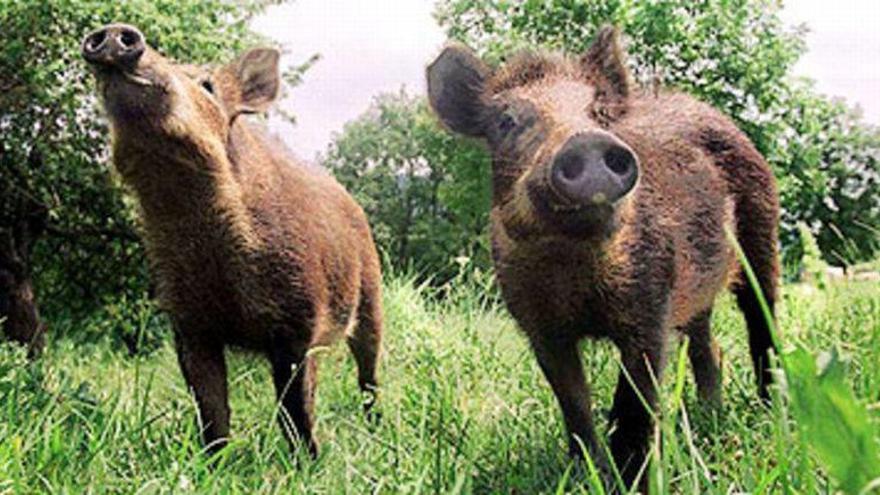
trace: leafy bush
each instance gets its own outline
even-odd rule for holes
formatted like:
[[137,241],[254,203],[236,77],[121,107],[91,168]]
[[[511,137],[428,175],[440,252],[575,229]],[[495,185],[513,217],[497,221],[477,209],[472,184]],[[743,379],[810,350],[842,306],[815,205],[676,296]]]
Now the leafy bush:
[[849,265],[875,257],[880,251],[880,134],[876,128],[867,126],[862,122],[859,114],[843,104],[814,94],[808,85],[793,86],[782,108],[786,109],[781,121],[786,126],[781,131],[776,144],[777,153],[772,161],[778,177],[783,208],[783,242],[787,259],[796,260],[801,258],[798,224],[804,222],[815,237],[825,259],[833,265]]
[[391,266],[397,269],[412,269],[441,284],[457,273],[456,258],[466,257],[479,266],[489,266],[489,252],[486,234],[491,190],[489,182],[489,158],[477,143],[460,140],[440,129],[423,99],[401,93],[379,95],[366,113],[346,125],[342,133],[336,137],[321,161],[355,197],[364,208],[370,219],[375,239]]
[[[805,224],[799,222],[798,227],[801,242],[800,245],[802,252],[802,270],[801,274],[806,278],[816,284],[818,288],[822,289],[826,288],[828,281],[827,273],[828,265],[822,258],[816,239]],[[800,276],[796,278],[805,278]]]

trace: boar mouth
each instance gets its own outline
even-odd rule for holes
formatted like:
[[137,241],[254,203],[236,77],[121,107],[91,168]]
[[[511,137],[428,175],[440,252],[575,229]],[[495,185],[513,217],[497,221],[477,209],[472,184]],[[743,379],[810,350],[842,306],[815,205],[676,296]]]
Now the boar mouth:
[[528,196],[532,203],[540,210],[545,213],[568,215],[576,215],[582,212],[589,214],[588,210],[594,210],[603,206],[613,206],[613,204],[602,203],[592,205],[574,202],[567,198],[554,187],[550,178],[550,170],[548,166],[545,171],[535,180],[530,181],[527,187]]
[[167,113],[167,106],[166,102],[169,92],[168,82],[153,70],[134,70],[117,68],[95,67],[94,73],[97,81],[97,95],[108,118],[117,125],[144,124],[147,120],[151,122]]
[[99,79],[108,80],[121,78],[130,83],[137,86],[146,87],[159,86],[158,82],[147,73],[142,71],[122,69],[122,68],[99,67],[95,67],[94,70]]
[[566,200],[552,188],[548,181],[534,181],[528,185],[526,190],[529,201],[533,206],[535,215],[549,230],[577,238],[600,237],[606,237],[614,230],[616,206],[618,202],[604,202],[600,204],[576,204]]
[[154,82],[142,76],[132,72],[124,71],[123,70],[122,74],[125,79],[134,84],[144,86],[152,86],[156,84]]
[[568,213],[575,214],[586,210],[588,215],[592,211],[609,209],[613,210],[616,206],[626,195],[616,199],[609,199],[606,194],[599,192],[593,195],[591,199],[592,203],[581,203],[571,200],[554,186],[553,182],[550,178],[551,171],[550,167],[546,167],[544,172],[538,181],[529,188],[530,198],[535,202],[541,203],[549,210],[563,214]]
[[569,217],[599,217],[606,216],[614,210],[616,202],[606,202],[599,204],[578,204],[572,203],[564,199],[549,186],[549,184],[537,185],[528,187],[528,193],[529,199],[535,207],[538,212],[547,215],[551,215]]

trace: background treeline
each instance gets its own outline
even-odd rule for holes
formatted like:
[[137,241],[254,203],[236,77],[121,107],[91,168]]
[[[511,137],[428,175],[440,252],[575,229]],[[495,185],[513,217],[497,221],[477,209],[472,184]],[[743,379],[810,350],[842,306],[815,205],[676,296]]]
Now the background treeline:
[[[0,309],[9,303],[10,294],[33,289],[56,334],[75,327],[79,338],[109,334],[134,353],[145,345],[143,328],[156,328],[145,260],[137,235],[135,208],[114,177],[108,159],[107,130],[98,113],[93,84],[79,58],[79,39],[92,28],[121,18],[142,27],[150,43],[172,57],[196,62],[221,61],[246,45],[266,41],[248,29],[248,20],[278,0],[225,1],[221,0],[137,0],[125,2],[0,0],[0,239]],[[645,87],[671,86],[694,94],[732,115],[771,162],[779,180],[784,208],[782,239],[788,275],[801,271],[802,245],[798,223],[814,233],[823,257],[834,265],[847,265],[875,257],[880,246],[880,135],[845,104],[817,94],[809,81],[791,77],[791,69],[805,50],[805,30],[784,25],[779,16],[780,2],[768,0],[537,1],[439,0],[435,18],[450,37],[462,41],[496,62],[520,48],[537,46],[576,53],[585,49],[599,25],[615,22],[625,31],[634,74]],[[491,192],[488,156],[478,143],[451,136],[440,128],[422,97],[401,92],[377,96],[371,108],[343,129],[319,160],[359,199],[369,214],[377,240],[391,269],[417,272],[422,279],[439,286],[453,280],[463,265],[486,274],[491,264],[486,232]],[[286,73],[288,84],[296,85],[312,60]]]

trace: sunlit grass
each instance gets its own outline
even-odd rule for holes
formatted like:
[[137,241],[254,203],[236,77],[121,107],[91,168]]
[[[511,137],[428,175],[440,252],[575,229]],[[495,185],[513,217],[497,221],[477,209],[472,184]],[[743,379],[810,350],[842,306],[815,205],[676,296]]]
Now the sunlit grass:
[[[385,292],[386,330],[385,358],[382,369],[381,424],[373,425],[362,416],[353,363],[344,346],[336,346],[321,357],[317,411],[322,452],[317,462],[291,455],[276,424],[274,395],[267,365],[258,357],[232,352],[230,360],[234,440],[214,469],[199,452],[194,406],[184,386],[170,343],[148,357],[132,358],[106,344],[75,345],[67,338],[52,343],[42,361],[28,366],[21,352],[6,347],[0,355],[0,492],[221,493],[539,493],[589,492],[590,473],[568,460],[558,407],[525,342],[498,300],[481,297],[463,281],[441,302],[405,277],[395,276],[388,279]],[[654,482],[662,493],[830,493],[836,490],[814,453],[802,443],[784,392],[768,408],[756,396],[743,321],[728,297],[723,297],[714,316],[714,329],[724,353],[724,406],[715,412],[698,403],[689,369],[679,349],[673,349],[663,386],[662,445],[655,449]],[[868,409],[876,445],[880,404],[880,283],[851,283],[820,291],[806,286],[785,286],[777,324],[786,346],[800,345],[814,355],[836,348],[846,365],[844,382]],[[595,396],[602,435],[619,365],[611,345],[587,342],[583,353]]]

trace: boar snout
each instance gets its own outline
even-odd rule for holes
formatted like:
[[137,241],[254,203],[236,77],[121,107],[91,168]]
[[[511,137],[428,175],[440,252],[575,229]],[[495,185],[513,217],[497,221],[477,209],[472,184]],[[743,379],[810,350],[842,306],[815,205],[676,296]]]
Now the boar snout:
[[121,24],[111,24],[95,31],[85,37],[82,46],[82,54],[86,61],[93,64],[111,66],[130,69],[134,66],[143,54],[146,48],[143,34],[137,29],[132,26]]
[[561,199],[573,205],[598,205],[615,202],[627,194],[635,186],[638,176],[637,158],[629,147],[609,133],[596,131],[574,135],[568,140],[555,157],[550,169],[550,183],[552,188]]

